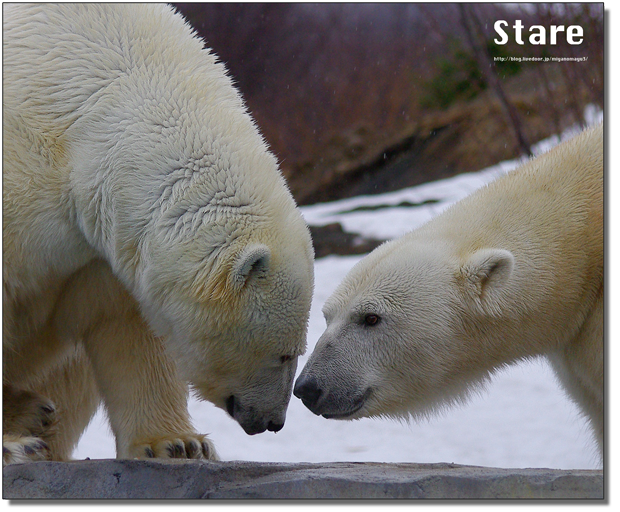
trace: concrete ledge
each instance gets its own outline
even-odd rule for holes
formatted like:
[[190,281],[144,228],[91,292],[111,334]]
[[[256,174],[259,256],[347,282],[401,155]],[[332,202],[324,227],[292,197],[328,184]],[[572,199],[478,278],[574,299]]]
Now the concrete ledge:
[[93,460],[64,463],[44,462],[11,465],[3,468],[3,499],[288,499],[384,499],[388,498],[411,499],[421,498],[434,499],[604,499],[603,470],[504,469],[466,466],[453,464],[331,463],[320,464],[298,463],[221,462],[166,460],[148,461],[136,460]]

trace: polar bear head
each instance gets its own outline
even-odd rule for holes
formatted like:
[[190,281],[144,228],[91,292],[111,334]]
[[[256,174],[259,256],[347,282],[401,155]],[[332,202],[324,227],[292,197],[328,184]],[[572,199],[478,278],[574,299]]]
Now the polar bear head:
[[266,212],[265,217],[223,211],[216,214],[212,222],[205,222],[187,232],[151,239],[142,246],[141,303],[146,317],[156,332],[165,338],[181,372],[201,397],[228,411],[249,434],[282,429],[299,356],[305,352],[307,323],[313,287],[313,257],[308,231],[298,212],[291,207],[278,214]]
[[199,396],[226,410],[250,434],[282,429],[299,356],[305,352],[307,324],[313,287],[313,253],[309,231],[276,169],[272,156],[265,153],[252,160],[253,166],[244,161],[238,164],[262,176],[263,183],[255,183],[238,170],[233,157],[229,161],[225,183],[221,186],[208,179],[173,199],[160,211],[153,229],[140,248],[139,289],[143,311],[156,332],[165,338],[182,374],[193,386]]
[[492,318],[502,308],[503,293],[512,271],[514,259],[510,252],[500,249],[481,249],[460,257],[449,243],[404,238],[381,246],[355,265],[325,304],[323,310],[328,325],[296,383],[294,392],[312,412],[327,418],[345,419],[383,415],[390,416],[423,415],[443,403],[464,398],[467,393],[466,383],[472,378],[485,379],[484,364],[492,357],[471,326],[479,317]]

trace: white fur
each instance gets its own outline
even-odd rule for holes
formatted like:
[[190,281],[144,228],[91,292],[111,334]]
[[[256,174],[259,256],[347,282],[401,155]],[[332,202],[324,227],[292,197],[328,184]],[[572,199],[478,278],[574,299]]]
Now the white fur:
[[[79,435],[97,403],[72,413],[67,405],[96,382],[109,414],[120,457],[141,456],[150,449],[160,456],[162,439],[197,438],[186,414],[187,380],[207,399],[228,408],[250,434],[283,423],[298,355],[305,351],[305,334],[313,282],[312,249],[309,234],[272,156],[222,65],[169,6],[153,4],[4,4],[4,161],[3,214],[4,270],[4,384],[46,395],[52,376],[56,386],[51,401],[63,404],[59,430],[75,429]],[[80,361],[80,376],[67,388],[57,384],[69,361]],[[67,458],[78,437],[59,443],[50,438],[52,458]]]
[[[604,303],[603,280],[604,261],[603,236],[603,130],[602,125],[562,144],[463,200],[420,228],[397,240],[384,244],[360,261],[350,272],[324,305],[327,327],[296,384],[295,393],[318,415],[352,418],[376,415],[420,415],[464,398],[498,368],[524,358],[547,356],[567,391],[590,419],[601,448],[603,440],[603,313]],[[365,325],[365,317],[370,314],[381,317],[374,325]]]

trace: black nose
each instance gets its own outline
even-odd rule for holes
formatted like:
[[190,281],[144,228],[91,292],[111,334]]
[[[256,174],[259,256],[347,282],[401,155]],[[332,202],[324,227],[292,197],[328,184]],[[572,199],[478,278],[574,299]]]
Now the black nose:
[[226,399],[226,409],[229,415],[234,418],[235,400],[235,398],[233,394]]
[[282,423],[275,423],[271,421],[270,420],[267,426],[267,430],[274,432],[278,432],[279,431],[283,428],[284,424]]
[[322,391],[316,378],[311,375],[304,375],[302,374],[296,382],[293,393],[296,397],[301,399],[306,407],[312,409],[319,399],[322,394]]

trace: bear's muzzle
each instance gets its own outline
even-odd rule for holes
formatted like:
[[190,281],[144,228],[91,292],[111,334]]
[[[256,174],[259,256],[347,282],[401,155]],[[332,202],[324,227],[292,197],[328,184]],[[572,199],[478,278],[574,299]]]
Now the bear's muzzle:
[[317,415],[320,415],[328,419],[339,419],[350,418],[361,409],[372,392],[372,388],[367,388],[365,391],[348,393],[341,389],[337,389],[329,390],[320,385],[319,381],[316,376],[308,373],[302,372],[295,384],[293,393],[296,397],[301,399],[304,405],[312,412]]
[[226,410],[231,417],[236,420],[248,435],[253,435],[261,433],[267,430],[273,432],[278,432],[283,428],[285,420],[284,416],[280,417],[280,415],[274,414],[274,419],[267,416],[258,414],[252,407],[244,407],[233,394],[226,399]]

